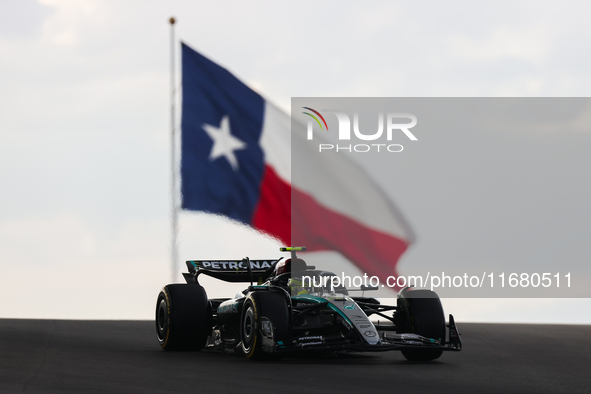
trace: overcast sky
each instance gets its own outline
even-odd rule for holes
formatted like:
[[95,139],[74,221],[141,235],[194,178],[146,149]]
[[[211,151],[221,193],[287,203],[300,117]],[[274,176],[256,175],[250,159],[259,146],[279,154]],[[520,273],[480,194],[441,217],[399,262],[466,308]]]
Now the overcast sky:
[[[289,112],[291,96],[501,97],[508,96],[589,96],[591,92],[591,28],[588,23],[591,7],[588,2],[436,2],[270,2],[228,2],[66,1],[0,0],[0,289],[4,302],[0,317],[151,319],[158,289],[170,281],[169,228],[169,16],[177,17],[177,37],[228,69],[268,99]],[[181,219],[181,258],[229,258],[278,256],[278,243],[225,220],[198,214],[184,214]],[[562,301],[519,301],[529,311],[528,315],[508,301],[485,300],[487,308],[454,299],[443,306],[464,321],[571,321],[591,323],[591,316],[574,312],[581,304],[589,311],[586,301],[568,300],[569,310]],[[209,296],[228,296],[226,288],[209,286]],[[398,199],[411,218],[415,207]],[[562,305],[562,311],[547,314],[547,306]],[[414,226],[419,238],[429,230]]]

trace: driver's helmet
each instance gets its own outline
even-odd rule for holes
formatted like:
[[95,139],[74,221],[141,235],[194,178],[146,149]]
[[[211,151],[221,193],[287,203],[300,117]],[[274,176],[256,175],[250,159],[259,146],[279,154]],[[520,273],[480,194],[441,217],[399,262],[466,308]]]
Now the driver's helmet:
[[307,267],[306,262],[302,259],[297,258],[293,259],[289,259],[283,260],[277,263],[274,269],[274,276],[277,276],[281,274],[296,271],[296,272],[301,271],[305,271]]
[[291,259],[286,259],[288,260],[282,260],[278,262],[275,266],[273,274],[273,276],[277,276],[285,273],[290,271],[291,263]]

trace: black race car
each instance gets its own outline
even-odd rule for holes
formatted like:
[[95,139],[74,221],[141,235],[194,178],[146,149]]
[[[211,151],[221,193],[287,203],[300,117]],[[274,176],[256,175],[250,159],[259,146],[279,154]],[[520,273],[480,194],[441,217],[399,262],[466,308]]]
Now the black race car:
[[[448,330],[439,297],[431,290],[408,287],[399,291],[396,306],[382,305],[376,298],[348,295],[353,290],[364,291],[378,288],[364,287],[357,289],[347,289],[343,287],[333,287],[330,280],[335,274],[317,269],[296,256],[296,251],[306,250],[304,246],[280,249],[291,253],[291,258],[271,260],[198,260],[186,261],[189,271],[183,274],[187,284],[169,284],[160,291],[156,307],[156,328],[158,341],[163,350],[200,350],[206,348],[241,351],[250,359],[258,359],[290,352],[313,351],[379,351],[400,350],[409,361],[426,361],[436,359],[445,351],[461,351],[461,341],[453,316],[449,315]],[[197,280],[203,274],[228,282],[250,282],[250,286],[233,298],[208,299],[204,289]],[[380,325],[370,320],[371,316],[380,318]]]

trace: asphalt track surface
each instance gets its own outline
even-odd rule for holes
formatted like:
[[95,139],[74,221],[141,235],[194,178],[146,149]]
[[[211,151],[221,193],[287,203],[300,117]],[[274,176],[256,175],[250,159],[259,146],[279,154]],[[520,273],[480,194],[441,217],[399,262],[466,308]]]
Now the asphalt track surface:
[[351,354],[339,356],[296,356],[273,362],[255,362],[247,360],[241,355],[212,352],[164,352],[157,345],[153,321],[81,321],[0,319],[0,393],[181,393],[188,392],[211,393],[396,393],[591,393],[591,326],[563,325],[458,324],[465,348],[459,353],[452,352],[444,353],[440,360],[424,364],[407,362],[399,352]]

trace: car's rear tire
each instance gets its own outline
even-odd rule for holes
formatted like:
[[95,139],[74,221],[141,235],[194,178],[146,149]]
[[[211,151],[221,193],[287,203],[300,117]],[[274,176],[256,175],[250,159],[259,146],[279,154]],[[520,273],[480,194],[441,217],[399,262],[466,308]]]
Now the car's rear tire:
[[240,322],[240,332],[242,351],[247,358],[255,360],[268,359],[274,355],[266,352],[263,347],[263,335],[261,332],[261,321],[266,318],[271,322],[273,329],[273,338],[275,342],[280,341],[285,341],[289,336],[289,329],[290,321],[289,310],[285,296],[279,293],[267,291],[262,291],[249,294],[243,306]]
[[[446,329],[444,312],[439,297],[435,292],[426,289],[404,288],[398,295],[397,305],[402,316],[398,321],[396,325],[401,324],[403,328],[399,329],[397,333],[412,333],[437,340],[443,345],[445,342]],[[423,348],[414,348],[412,349],[404,349],[401,351],[404,357],[410,361],[428,361],[437,359],[443,354],[442,350]]]
[[202,286],[193,284],[171,284],[164,287],[159,294],[156,306],[156,330],[159,343],[163,350],[200,350],[205,347],[207,339],[211,332],[212,316],[211,308],[205,291]]

